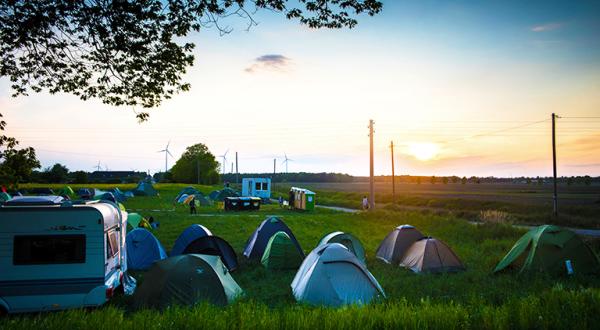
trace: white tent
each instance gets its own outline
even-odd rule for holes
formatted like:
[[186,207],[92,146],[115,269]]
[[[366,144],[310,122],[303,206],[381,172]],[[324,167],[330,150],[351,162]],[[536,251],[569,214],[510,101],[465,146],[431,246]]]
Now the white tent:
[[376,251],[376,257],[384,262],[392,264],[399,264],[406,251],[410,248],[412,244],[423,237],[423,234],[414,227],[410,225],[401,225],[396,228],[386,236]]
[[293,293],[297,301],[318,305],[339,306],[353,304],[367,304],[373,299],[379,297],[385,297],[385,293],[377,281],[361,262],[344,245],[337,243],[331,243],[317,247],[306,257],[299,269],[291,285]]

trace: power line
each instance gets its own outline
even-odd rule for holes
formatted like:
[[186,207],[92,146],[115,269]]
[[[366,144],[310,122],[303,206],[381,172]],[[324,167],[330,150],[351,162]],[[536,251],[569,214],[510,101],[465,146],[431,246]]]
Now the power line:
[[508,131],[526,127],[530,126],[549,121],[549,119],[544,119],[546,120],[542,120],[534,122],[529,122],[529,123],[517,126],[510,127],[503,129],[487,132],[482,133],[471,136],[458,139],[454,140],[438,142],[440,144],[449,144],[455,142],[462,141],[468,139],[486,136],[487,135],[505,132]]

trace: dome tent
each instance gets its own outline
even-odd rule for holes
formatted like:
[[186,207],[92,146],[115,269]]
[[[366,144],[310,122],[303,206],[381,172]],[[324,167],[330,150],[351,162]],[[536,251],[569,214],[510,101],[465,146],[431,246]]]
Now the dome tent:
[[187,199],[189,195],[185,194],[183,194],[179,196],[176,200],[177,203],[184,203],[186,199]]
[[156,196],[159,194],[158,193],[153,186],[151,182],[147,181],[140,181],[135,189],[132,191],[135,196]]
[[413,243],[409,249],[405,253],[399,265],[408,268],[417,273],[421,273],[425,272],[430,273],[451,272],[462,271],[466,269],[460,260],[452,250],[442,241],[429,237],[425,237]]
[[57,193],[59,196],[67,196],[71,197],[75,196],[75,192],[73,190],[70,186],[64,186],[64,187],[60,189]]
[[385,298],[385,293],[377,281],[361,262],[344,245],[337,243],[329,243],[316,248],[305,258],[291,285],[293,294],[297,301],[318,305],[323,305],[335,307],[352,304],[367,304],[372,300],[379,297]]
[[114,188],[108,191],[111,193],[112,193],[115,198],[118,202],[125,202],[127,199],[129,197],[118,188]]
[[230,272],[235,270],[238,266],[237,256],[234,250],[228,242],[219,237],[210,235],[198,238],[189,243],[185,248],[182,254],[198,254],[219,256],[224,264]]
[[175,198],[176,201],[179,201],[182,195],[195,195],[199,194],[203,196],[203,194],[192,186],[189,186],[181,190]]
[[101,200],[110,201],[115,203],[119,202],[117,200],[112,193],[108,192],[105,192],[95,195],[93,199],[96,200]]
[[193,224],[188,227],[179,235],[174,244],[171,250],[170,255],[171,256],[179,255],[184,253],[185,248],[193,241],[199,238],[206,236],[212,236],[211,231],[207,228],[199,224]]
[[0,192],[0,202],[5,202],[11,199],[12,197],[11,195],[5,192]]
[[[282,220],[276,217],[269,217],[260,224],[247,241],[243,254],[245,256],[249,259],[258,259],[262,257],[269,240],[275,233],[282,231],[287,234],[299,251],[303,251],[302,250],[298,242],[292,232]],[[302,252],[302,256],[304,257],[304,253]]]
[[151,232],[143,228],[136,228],[127,234],[126,238],[127,260],[128,268],[132,270],[147,270],[155,261],[164,259],[168,256],[161,244]]
[[268,269],[297,269],[301,264],[305,255],[284,231],[280,231],[271,236],[268,242],[261,259],[261,263]]
[[384,262],[392,264],[399,264],[404,254],[414,242],[424,237],[424,235],[414,227],[410,225],[402,225],[397,227],[384,238],[376,252],[376,257]]
[[218,194],[212,198],[210,199],[217,201],[224,201],[225,198],[230,197],[240,197],[239,193],[232,189],[233,188],[226,187],[218,192]]
[[511,270],[515,270],[520,273],[537,271],[542,272],[548,272],[554,274],[578,273],[591,274],[600,272],[600,264],[597,257],[591,249],[572,231],[561,227],[550,225],[543,225],[532,229],[521,237],[502,260],[498,264],[494,271],[494,273]]
[[318,246],[324,245],[328,243],[339,243],[345,246],[351,252],[364,264],[366,264],[366,260],[365,251],[363,246],[361,242],[354,236],[348,233],[338,231],[325,235],[320,241]]
[[220,192],[219,190],[215,190],[210,193],[208,197],[212,200],[216,200],[216,199]]
[[143,282],[136,291],[133,298],[134,306],[138,308],[145,307],[165,308],[173,304],[186,305],[190,306],[205,301],[217,305],[227,305],[243,294],[242,290],[231,276],[219,257],[199,254],[190,254],[171,257],[155,263],[151,269],[145,274]]

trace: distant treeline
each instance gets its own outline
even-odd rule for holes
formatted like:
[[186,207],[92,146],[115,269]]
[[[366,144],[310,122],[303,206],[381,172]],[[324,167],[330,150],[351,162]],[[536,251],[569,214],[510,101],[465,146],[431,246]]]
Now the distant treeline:
[[272,182],[333,182],[346,183],[355,181],[355,177],[347,174],[335,173],[316,173],[299,172],[295,173],[249,173],[239,174],[239,178],[236,174],[229,174],[221,175],[222,182],[236,182],[237,177],[241,183],[242,178],[266,177],[271,178]]
[[[552,177],[518,177],[514,178],[463,176],[421,176],[401,175],[394,178],[397,183],[428,184],[534,184],[539,185],[552,183]],[[369,182],[369,177],[363,176],[352,176],[347,174],[337,173],[314,173],[300,172],[298,173],[240,173],[238,177],[236,174],[226,174],[220,176],[223,182],[235,182],[247,177],[267,177],[271,178],[273,182],[333,182],[346,183],[357,182]],[[580,176],[574,176],[570,177],[558,177],[558,183],[562,185],[583,185],[600,184],[600,177]],[[392,182],[392,176],[375,176],[375,182]]]

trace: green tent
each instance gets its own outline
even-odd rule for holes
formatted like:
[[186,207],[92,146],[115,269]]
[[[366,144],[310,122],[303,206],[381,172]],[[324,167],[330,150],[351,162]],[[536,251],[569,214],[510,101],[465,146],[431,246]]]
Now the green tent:
[[532,229],[520,238],[504,258],[499,263],[493,272],[514,270],[520,273],[533,271],[546,272],[557,274],[564,273],[562,274],[570,273],[569,268],[571,268],[573,273],[598,273],[600,270],[600,264],[597,257],[591,249],[572,231],[561,227],[550,225],[543,225]]
[[132,228],[137,228],[142,220],[143,220],[143,218],[140,214],[136,213],[129,213],[127,219],[128,224],[131,225]]
[[262,256],[261,263],[268,269],[297,269],[301,264],[303,260],[303,254],[292,241],[288,234],[282,231],[277,231],[269,240]]
[[151,182],[145,181],[141,181],[138,185],[133,191],[134,196],[157,196],[158,192],[153,187]]
[[70,186],[65,186],[56,193],[60,196],[75,196],[75,193]]
[[351,252],[364,264],[366,264],[366,260],[365,251],[363,246],[361,242],[354,236],[348,233],[337,231],[326,235],[321,239],[317,247],[324,245],[328,243],[339,243],[345,246]]
[[239,197],[239,195],[236,191],[231,188],[226,187],[226,188],[223,189],[219,191],[219,193],[213,198],[211,199],[218,201],[224,201],[225,198],[230,197]]
[[12,199],[11,195],[5,192],[0,192],[0,202],[5,202],[11,199]]
[[165,308],[172,304],[191,305],[204,301],[219,305],[227,305],[244,293],[231,276],[219,256],[196,254],[186,254],[172,257],[156,262],[144,276],[144,280],[133,295],[134,307],[148,307]]

